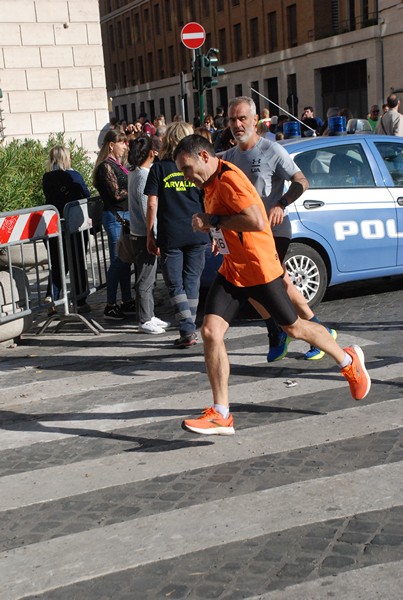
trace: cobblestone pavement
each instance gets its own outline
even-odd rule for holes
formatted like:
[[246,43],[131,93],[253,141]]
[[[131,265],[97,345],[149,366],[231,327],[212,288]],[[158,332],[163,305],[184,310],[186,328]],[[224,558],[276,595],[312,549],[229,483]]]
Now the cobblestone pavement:
[[[180,428],[181,420],[212,403],[200,345],[180,352],[171,347],[177,331],[158,336],[140,335],[132,321],[105,323],[102,318],[103,293],[90,297],[94,317],[106,330],[96,337],[76,324],[59,333],[35,336],[35,327],[16,348],[0,347],[0,485],[0,599],[86,600],[121,599],[261,600],[400,599],[403,580],[403,380],[401,331],[403,325],[402,278],[333,288],[317,311],[322,320],[336,329],[341,346],[356,342],[363,347],[372,381],[371,393],[363,402],[352,402],[346,384],[329,358],[312,362],[301,359],[307,345],[294,341],[285,360],[269,365],[265,362],[267,339],[260,322],[246,311],[229,331],[227,343],[231,364],[231,397],[236,436],[212,439],[190,434]],[[171,311],[162,285],[157,288],[158,316],[169,317]],[[289,379],[296,381],[296,387],[286,387]]]

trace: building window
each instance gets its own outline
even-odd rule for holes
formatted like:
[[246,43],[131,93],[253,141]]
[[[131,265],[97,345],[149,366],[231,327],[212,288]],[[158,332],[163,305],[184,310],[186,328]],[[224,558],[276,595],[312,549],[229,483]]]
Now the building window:
[[278,78],[276,76],[271,78],[265,79],[265,88],[266,96],[273,102],[270,105],[270,114],[279,116],[279,109],[278,105],[279,101]]
[[125,104],[121,106],[122,110],[123,119],[127,124],[128,118],[127,105]]
[[190,20],[192,21],[196,21],[196,13],[195,0],[189,0],[189,6]]
[[288,74],[287,77],[287,87],[288,93],[286,101],[288,106],[288,110],[295,116],[299,115],[298,114],[298,104],[297,87],[297,83],[296,74]]
[[148,107],[148,111],[147,111],[150,117],[151,121],[153,121],[155,117],[155,111],[154,104],[154,100],[149,100],[148,102],[147,100]]
[[220,54],[220,59],[222,63],[226,63],[227,61],[227,53],[226,36],[226,32],[225,28],[218,30],[218,38]]
[[152,52],[149,52],[147,55],[147,61],[148,73],[147,80],[149,81],[153,81],[154,79],[153,57],[153,56]]
[[140,103],[140,114],[146,113],[145,107],[145,103],[146,102],[142,101]]
[[132,37],[132,33],[131,22],[130,17],[127,17],[125,23],[126,21],[126,33],[127,45],[132,46],[133,41]]
[[242,58],[242,34],[241,25],[240,23],[233,25],[234,39],[234,54],[235,60],[238,60]]
[[119,21],[117,23],[117,29],[118,45],[121,50],[123,47],[123,34],[122,23],[123,22]]
[[224,107],[228,107],[228,90],[226,86],[225,86],[218,88],[217,92],[219,100],[218,99],[218,104]]
[[159,101],[159,106],[160,114],[165,116],[165,102],[164,98],[161,98]]
[[163,55],[163,51],[160,47],[157,52],[158,67],[160,75],[162,79],[165,77],[165,73]]
[[209,16],[210,12],[210,0],[203,0],[202,3],[202,16],[205,17]]
[[[349,20],[350,30],[352,31],[356,29],[356,20],[355,3],[354,1],[350,1],[349,6]],[[335,31],[336,33],[335,27],[334,23],[332,23],[334,33]]]
[[145,79],[144,72],[144,64],[143,57],[141,56],[138,57],[139,75],[140,83],[144,83]]
[[129,60],[129,73],[130,85],[135,85],[135,75],[134,60],[135,59],[131,58]]
[[173,121],[176,114],[176,105],[175,96],[171,96],[170,99],[170,107],[171,117],[171,121]]
[[161,34],[160,17],[160,6],[161,5],[157,4],[155,5],[154,6],[154,29],[156,34],[159,35]]
[[178,25],[184,25],[183,6],[184,3],[183,0],[176,0],[176,14]]
[[224,1],[222,0],[216,0],[216,8],[218,12],[225,10],[224,9]]
[[254,57],[258,55],[259,53],[259,37],[258,18],[254,18],[250,20],[250,41],[251,55]]
[[[258,115],[260,112],[260,96],[252,90],[251,95],[251,96],[256,105],[256,110]],[[252,81],[251,84],[251,88],[252,88],[258,92],[259,92],[259,81]]]
[[232,4],[232,6],[235,6],[240,4],[240,0],[231,0]]
[[115,89],[118,89],[119,85],[118,77],[117,66],[114,62],[112,66],[113,78],[113,85]]
[[133,103],[131,104],[131,108],[132,122],[134,123],[136,121],[137,117],[136,112],[136,108],[135,103]]
[[297,16],[296,3],[287,7],[287,22],[288,44],[289,47],[293,47],[297,46],[298,42],[297,33]]
[[236,84],[234,89],[235,93],[235,97],[238,97],[243,95],[242,90],[242,84]]
[[172,17],[171,4],[171,0],[165,0],[165,18],[166,28],[168,31],[172,31]]
[[140,15],[139,13],[135,13],[134,17],[135,29],[136,42],[138,43],[141,42],[142,38],[141,33],[141,26]]
[[126,65],[124,61],[122,61],[121,64],[121,75],[122,87],[125,88],[127,87],[127,80],[126,69]]
[[209,32],[210,33],[206,33],[205,43],[204,46],[207,50],[212,47],[211,38],[211,33]]
[[150,10],[146,9],[144,11],[144,19],[145,35],[145,39],[148,40],[149,40],[151,35],[150,20],[149,11]]
[[174,55],[174,48],[172,45],[168,47],[168,58],[169,72],[169,76],[174,76],[176,75],[176,71]]
[[109,25],[109,35],[110,45],[111,51],[115,51],[116,46],[115,45],[115,37],[113,25]]
[[274,52],[278,50],[277,27],[277,16],[276,12],[270,12],[267,17],[268,23],[268,42],[269,52]]

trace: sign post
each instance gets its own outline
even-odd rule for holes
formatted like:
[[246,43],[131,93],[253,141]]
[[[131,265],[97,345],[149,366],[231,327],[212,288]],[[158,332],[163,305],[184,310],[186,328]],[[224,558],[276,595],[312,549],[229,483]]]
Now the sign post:
[[204,106],[203,87],[201,83],[201,77],[200,73],[202,56],[200,48],[204,43],[206,38],[206,34],[203,26],[195,22],[190,22],[183,27],[181,33],[181,40],[185,47],[194,51],[195,56],[192,64],[193,76],[193,84],[197,91],[201,125],[204,121]]

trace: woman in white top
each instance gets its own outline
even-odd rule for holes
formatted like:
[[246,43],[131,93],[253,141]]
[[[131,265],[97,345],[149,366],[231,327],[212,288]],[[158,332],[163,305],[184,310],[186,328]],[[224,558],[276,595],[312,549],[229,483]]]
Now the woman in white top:
[[147,230],[146,225],[147,197],[143,192],[150,168],[154,160],[155,154],[151,137],[143,135],[130,142],[128,159],[130,166],[128,185],[128,193],[130,221],[131,242],[134,250],[136,278],[136,300],[137,314],[140,330],[149,334],[161,334],[171,324],[154,316],[154,301],[153,292],[157,268],[157,257],[148,253],[147,248]]

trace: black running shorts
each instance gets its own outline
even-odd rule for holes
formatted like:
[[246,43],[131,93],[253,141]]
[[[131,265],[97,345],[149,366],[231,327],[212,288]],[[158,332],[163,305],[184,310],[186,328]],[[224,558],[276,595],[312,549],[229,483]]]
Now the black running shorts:
[[280,277],[269,283],[250,287],[238,287],[228,281],[219,273],[211,286],[206,299],[205,310],[205,315],[210,314],[214,314],[221,317],[230,324],[244,304],[251,298],[257,301],[266,309],[279,325],[292,325],[297,319],[297,312],[286,291],[282,277]]
[[274,240],[278,257],[281,264],[283,264],[288,248],[290,244],[291,240],[290,238],[282,237],[276,237],[275,235]]

